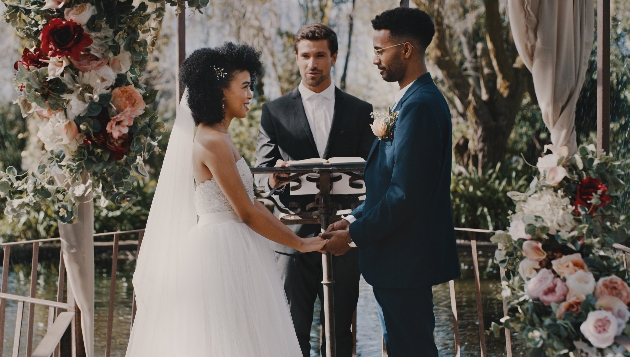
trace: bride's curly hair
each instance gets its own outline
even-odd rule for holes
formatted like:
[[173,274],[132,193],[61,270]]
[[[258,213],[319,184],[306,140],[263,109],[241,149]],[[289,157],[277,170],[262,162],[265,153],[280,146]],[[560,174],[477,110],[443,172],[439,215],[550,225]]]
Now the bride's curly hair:
[[221,47],[197,49],[183,63],[180,69],[180,80],[182,85],[188,89],[188,104],[191,110],[194,120],[197,125],[201,123],[208,125],[222,122],[226,114],[223,108],[224,93],[223,89],[228,88],[233,77],[238,73],[248,71],[251,76],[252,89],[255,80],[262,72],[262,63],[260,59],[260,52],[246,44],[239,45],[231,42],[226,42]]

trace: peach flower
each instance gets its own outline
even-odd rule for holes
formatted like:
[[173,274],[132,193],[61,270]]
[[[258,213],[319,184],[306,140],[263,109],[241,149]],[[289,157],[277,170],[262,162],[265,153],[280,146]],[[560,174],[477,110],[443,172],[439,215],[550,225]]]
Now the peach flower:
[[61,112],[61,110],[53,111],[52,109],[48,108],[46,109],[39,109],[34,112],[39,116],[39,118],[43,120],[47,120],[51,118],[54,115]]
[[131,85],[115,88],[112,93],[113,95],[111,102],[119,114],[125,111],[130,115],[136,117],[144,113],[144,109],[146,105],[139,91],[134,87],[134,86]]
[[554,302],[560,302],[565,300],[568,290],[567,286],[561,279],[557,277],[553,279],[551,284],[549,285],[540,293],[539,298],[545,305],[550,306]]
[[604,310],[590,311],[587,318],[579,328],[582,333],[594,347],[601,348],[605,348],[609,346],[613,343],[618,331],[618,325],[615,317],[611,312]]
[[59,127],[59,132],[62,138],[62,144],[67,144],[74,140],[78,134],[78,128],[76,124],[73,120],[69,120],[67,123],[62,126]]
[[386,123],[382,120],[378,119],[375,119],[372,125],[371,123],[370,125],[375,136],[379,137],[380,138],[384,136],[387,132],[387,127]]
[[69,9],[65,9],[64,16],[66,20],[71,20],[81,25],[86,25],[89,20],[96,12],[96,7],[89,3],[82,3]]
[[561,303],[556,311],[556,316],[558,319],[562,319],[567,311],[577,315],[581,310],[581,304],[584,300],[583,298],[577,297],[570,298],[572,299],[567,298],[567,301]]
[[540,242],[531,240],[527,240],[529,241],[524,242],[522,247],[524,255],[530,260],[535,261],[539,261],[543,260],[546,256],[546,252],[544,251]]
[[111,58],[109,64],[113,71],[118,74],[128,72],[131,66],[131,53],[122,49],[119,55]]
[[553,270],[561,276],[561,277],[566,278],[570,275],[575,273],[578,271],[589,271],[585,264],[580,253],[575,253],[575,254],[563,256],[560,258],[552,261]]
[[78,60],[70,59],[74,66],[82,72],[87,72],[100,69],[105,66],[108,62],[108,58],[100,58],[92,54],[88,53],[83,53]]
[[45,3],[44,7],[41,8],[44,9],[58,9],[62,7],[65,3],[65,1],[63,0],[46,0]]
[[530,299],[538,299],[543,291],[553,284],[554,276],[553,272],[548,269],[544,268],[539,271],[537,275],[526,283],[525,288],[526,293]]
[[617,321],[618,327],[617,336],[621,334],[624,330],[630,316],[630,312],[626,304],[625,304],[619,299],[615,297],[611,296],[605,296],[596,301],[596,308],[605,310],[611,312],[615,317]]
[[630,303],[630,289],[627,283],[620,278],[616,276],[609,276],[611,277],[602,278],[598,281],[595,290],[595,296],[599,299],[605,296],[613,296],[618,298],[626,304]]

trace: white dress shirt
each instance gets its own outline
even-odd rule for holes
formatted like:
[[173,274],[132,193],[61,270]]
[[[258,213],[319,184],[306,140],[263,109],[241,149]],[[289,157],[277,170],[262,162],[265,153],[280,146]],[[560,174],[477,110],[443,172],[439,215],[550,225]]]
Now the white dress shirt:
[[[395,99],[394,103],[391,108],[393,110],[405,94],[407,91],[415,81],[415,80],[397,92],[394,99]],[[352,215],[348,215],[345,217],[342,218],[347,221],[352,224],[357,219]]]
[[325,150],[327,145],[333,118],[335,101],[335,87],[332,83],[328,88],[319,93],[313,92],[300,83],[299,88],[305,112],[320,158],[323,158]]

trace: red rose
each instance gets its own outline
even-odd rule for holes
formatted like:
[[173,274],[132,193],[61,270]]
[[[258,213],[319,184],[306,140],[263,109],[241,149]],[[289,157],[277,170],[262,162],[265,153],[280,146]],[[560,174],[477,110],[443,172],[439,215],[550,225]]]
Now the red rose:
[[41,68],[49,65],[45,62],[42,61],[50,59],[38,48],[35,48],[32,53],[28,48],[24,48],[23,53],[21,59],[15,62],[14,67],[15,70],[18,70],[18,63],[22,63],[24,67],[28,70],[30,70],[30,67]]
[[67,56],[78,61],[81,54],[87,47],[91,45],[93,41],[89,34],[85,33],[81,25],[73,21],[65,21],[60,18],[54,18],[44,27],[40,36],[41,43],[41,50],[52,57],[58,57]]
[[[591,214],[598,208],[605,206],[612,200],[610,195],[607,194],[607,187],[599,179],[591,177],[586,177],[578,184],[575,205],[575,210],[578,215],[582,215],[577,207],[582,206],[588,208],[588,213]],[[601,202],[598,204],[589,203],[597,193]]]

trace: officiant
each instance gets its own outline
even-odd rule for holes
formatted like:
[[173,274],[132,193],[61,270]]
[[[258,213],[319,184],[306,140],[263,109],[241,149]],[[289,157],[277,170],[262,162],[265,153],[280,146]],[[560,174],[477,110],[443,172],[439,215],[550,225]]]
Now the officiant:
[[[294,53],[301,77],[301,84],[291,92],[263,105],[256,150],[256,167],[284,167],[287,161],[315,158],[348,157],[361,157],[366,160],[375,137],[370,129],[372,105],[340,90],[332,83],[331,72],[338,56],[338,45],[336,33],[324,24],[310,24],[301,28],[295,36]],[[310,334],[316,297],[323,301],[321,253],[316,252],[303,254],[293,249],[271,242],[273,246],[300,346],[304,357],[310,357]],[[351,357],[353,345],[351,328],[352,318],[358,300],[360,272],[358,262],[358,251],[352,250],[347,254],[333,258],[336,341],[337,357]],[[290,195],[290,188],[286,186],[278,190],[279,200],[287,208],[290,202],[297,202],[302,210],[306,210],[306,205],[315,201],[314,195]],[[310,237],[320,233],[320,224],[314,225],[289,225],[300,237]],[[278,185],[278,176],[261,174],[255,176],[256,184],[269,190]],[[341,204],[343,208],[349,208],[355,198],[333,195],[332,201]],[[320,315],[320,323],[325,324],[323,311]],[[321,350],[325,356],[325,338]]]

